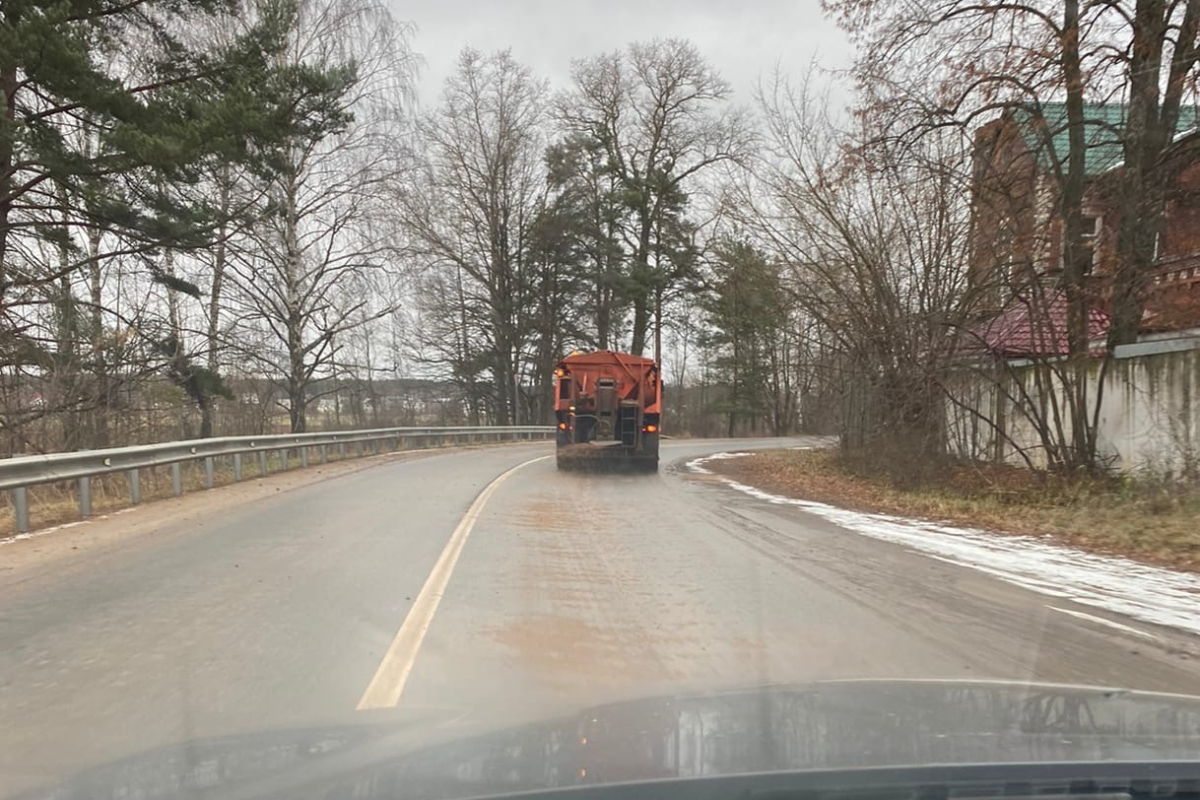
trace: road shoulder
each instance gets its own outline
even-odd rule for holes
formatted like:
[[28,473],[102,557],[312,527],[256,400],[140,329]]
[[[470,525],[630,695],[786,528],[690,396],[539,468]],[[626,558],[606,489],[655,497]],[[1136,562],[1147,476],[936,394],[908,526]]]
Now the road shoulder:
[[483,447],[400,451],[275,473],[184,495],[152,501],[88,519],[47,528],[0,541],[0,590],[49,573],[94,567],[97,561],[118,550],[125,554],[132,548],[152,546],[177,531],[190,530],[215,513],[228,511],[256,502],[387,464],[485,448]]
[[1108,613],[1120,620],[1135,620],[1157,627],[1161,633],[1183,632],[1193,644],[1200,633],[1200,610],[1195,601],[1200,594],[1200,575],[1076,548],[1050,537],[997,532],[993,530],[872,510],[859,510],[850,505],[833,504],[828,492],[819,499],[808,497],[779,470],[778,457],[766,452],[764,461],[749,453],[726,452],[688,462],[687,468],[695,475],[771,506],[787,507],[819,519],[847,533],[896,545],[913,553],[945,563],[957,565],[1042,595]]

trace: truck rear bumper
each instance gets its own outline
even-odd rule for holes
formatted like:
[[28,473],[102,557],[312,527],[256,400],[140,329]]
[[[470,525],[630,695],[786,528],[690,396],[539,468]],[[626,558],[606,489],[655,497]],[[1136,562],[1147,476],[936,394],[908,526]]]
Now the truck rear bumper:
[[557,466],[561,470],[586,470],[627,469],[645,471],[653,471],[657,469],[658,461],[657,446],[651,450],[626,448],[616,443],[611,445],[577,444],[559,444],[556,455]]

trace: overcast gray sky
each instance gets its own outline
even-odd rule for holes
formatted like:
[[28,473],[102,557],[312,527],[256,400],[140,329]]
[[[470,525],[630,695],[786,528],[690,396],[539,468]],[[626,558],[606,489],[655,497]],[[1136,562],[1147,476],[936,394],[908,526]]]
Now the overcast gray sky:
[[847,67],[850,51],[845,35],[821,14],[819,0],[390,0],[396,18],[415,23],[418,29],[414,44],[426,63],[418,89],[421,104],[428,107],[437,101],[441,84],[462,48],[468,44],[485,52],[510,47],[516,58],[550,81],[555,89],[567,88],[571,59],[618,49],[632,41],[664,37],[689,38],[733,86],[737,103],[749,103],[759,75],[768,76],[777,62],[789,73],[799,75],[815,57],[827,68]]

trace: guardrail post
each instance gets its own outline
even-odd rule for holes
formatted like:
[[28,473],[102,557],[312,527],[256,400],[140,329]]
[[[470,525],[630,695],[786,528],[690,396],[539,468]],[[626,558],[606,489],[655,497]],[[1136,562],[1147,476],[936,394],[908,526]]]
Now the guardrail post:
[[328,457],[327,445],[322,444],[319,449],[319,453],[320,461],[323,464],[327,463]]
[[205,457],[205,489],[211,489],[214,487],[214,461],[212,457]]
[[363,448],[362,443],[363,442],[359,441],[355,443],[355,453],[356,457],[363,457]]
[[285,471],[289,468],[288,456],[289,450],[285,448],[277,450],[277,453],[281,463],[281,470]]
[[343,460],[346,457],[345,452],[345,444],[340,442],[338,446],[339,450],[339,460]]
[[259,451],[259,460],[260,476],[265,476],[268,474],[267,459],[267,455],[266,451]]
[[79,513],[81,518],[85,518],[92,515],[92,510],[90,480],[90,476],[79,477],[78,486],[78,497]]
[[301,467],[306,469],[309,465],[308,448],[304,446],[299,447],[300,453]]
[[129,479],[131,502],[134,505],[140,504],[141,500],[140,479],[139,469],[133,469],[128,472]]
[[26,487],[17,487],[12,490],[12,499],[14,511],[14,516],[15,528],[18,533],[28,532],[29,526],[28,497]]
[[171,478],[173,494],[179,497],[182,493],[181,466],[180,462],[175,462],[171,464]]
[[233,455],[233,466],[234,474],[233,478],[236,483],[242,479],[242,458],[240,453]]

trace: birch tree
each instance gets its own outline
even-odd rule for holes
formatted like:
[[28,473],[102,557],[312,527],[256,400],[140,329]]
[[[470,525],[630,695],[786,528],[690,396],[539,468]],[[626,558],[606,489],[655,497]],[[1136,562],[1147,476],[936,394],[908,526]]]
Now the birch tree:
[[329,391],[336,390],[336,355],[346,333],[392,314],[400,304],[396,263],[385,198],[405,173],[406,109],[415,62],[408,43],[409,29],[396,23],[383,6],[340,0],[304,0],[284,54],[285,63],[337,76],[333,91],[313,93],[298,85],[292,99],[309,123],[282,146],[263,156],[271,175],[264,185],[265,208],[250,231],[249,246],[230,259],[227,276],[238,317],[239,354],[279,386],[286,400],[292,432],[306,431],[308,406],[319,397],[310,390],[320,378],[334,378]]

